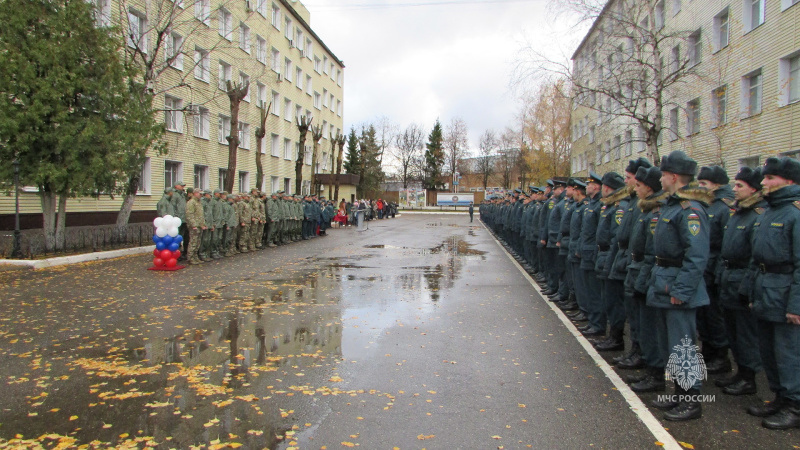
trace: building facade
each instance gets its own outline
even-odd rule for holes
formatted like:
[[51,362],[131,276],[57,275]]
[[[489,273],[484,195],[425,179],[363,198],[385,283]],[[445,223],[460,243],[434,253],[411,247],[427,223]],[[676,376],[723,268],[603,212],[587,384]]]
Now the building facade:
[[611,0],[606,5],[572,57],[575,86],[572,117],[572,174],[585,175],[589,172],[623,171],[629,158],[649,155],[647,127],[642,127],[641,117],[662,125],[661,133],[651,138],[661,156],[680,149],[697,160],[700,165],[722,164],[732,178],[741,166],[756,166],[772,155],[800,156],[800,11],[799,0]]
[[[344,64],[311,28],[309,11],[297,0],[95,0],[98,26],[117,25],[128,32],[127,55],[134,48],[139,48],[155,62],[155,81],[152,86],[156,107],[165,125],[166,154],[149,153],[142,170],[142,182],[134,206],[134,215],[143,218],[153,211],[164,189],[182,180],[190,187],[205,189],[221,189],[225,181],[229,153],[227,138],[231,132],[231,107],[227,92],[227,82],[249,84],[248,94],[240,104],[238,133],[239,143],[234,191],[243,192],[256,187],[256,158],[261,157],[263,168],[262,190],[268,192],[283,190],[295,194],[295,162],[299,153],[298,119],[302,116],[313,119],[312,125],[321,127],[322,137],[318,144],[316,161],[312,161],[313,138],[310,130],[306,137],[303,170],[303,193],[309,193],[312,173],[329,174],[335,171],[336,151],[332,138],[343,132]],[[121,197],[69,198],[67,213],[97,213],[98,217],[115,215],[121,204]],[[26,187],[21,195],[21,213],[28,215],[41,215],[41,206],[36,188]],[[0,195],[0,217],[14,213],[14,197]],[[255,133],[264,110],[268,110],[264,138],[259,147]]]

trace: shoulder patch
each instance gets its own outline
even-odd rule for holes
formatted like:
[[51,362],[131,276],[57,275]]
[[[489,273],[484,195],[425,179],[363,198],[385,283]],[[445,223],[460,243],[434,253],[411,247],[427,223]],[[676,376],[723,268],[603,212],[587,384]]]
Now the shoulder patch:
[[735,201],[731,199],[727,198],[723,198],[722,201],[728,206],[732,208],[735,204]]
[[765,208],[761,207],[756,207],[758,208],[754,208],[754,211],[758,214],[760,215],[764,213],[765,212]]
[[800,201],[794,201],[793,204],[796,208],[800,209]]
[[688,200],[682,200],[680,203],[680,204],[683,209],[687,209],[691,206],[691,202]]

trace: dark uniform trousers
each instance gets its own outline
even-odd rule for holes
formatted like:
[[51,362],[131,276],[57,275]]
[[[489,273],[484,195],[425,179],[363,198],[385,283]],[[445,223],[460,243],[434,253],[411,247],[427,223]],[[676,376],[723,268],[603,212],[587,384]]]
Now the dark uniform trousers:
[[589,324],[596,329],[605,330],[607,323],[607,319],[602,299],[603,283],[598,277],[594,269],[583,269],[582,279],[583,278],[584,297],[586,301],[586,310]]
[[800,403],[800,326],[793,324],[769,321],[758,319],[760,353],[770,390],[781,397],[786,398]]

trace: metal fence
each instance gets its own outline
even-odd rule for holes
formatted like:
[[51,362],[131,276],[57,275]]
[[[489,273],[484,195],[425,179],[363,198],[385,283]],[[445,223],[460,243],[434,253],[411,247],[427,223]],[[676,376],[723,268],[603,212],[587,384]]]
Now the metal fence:
[[[47,252],[45,244],[45,237],[42,229],[22,230],[20,239],[22,252],[25,259],[33,259],[54,256],[62,256],[72,254],[94,252],[149,245],[153,243],[152,238],[154,231],[152,223],[137,223],[128,225],[121,233],[115,225],[108,225],[77,227],[70,227],[65,229],[64,238],[64,248],[55,252]],[[2,231],[0,235],[0,258],[9,258],[13,248],[13,231]]]

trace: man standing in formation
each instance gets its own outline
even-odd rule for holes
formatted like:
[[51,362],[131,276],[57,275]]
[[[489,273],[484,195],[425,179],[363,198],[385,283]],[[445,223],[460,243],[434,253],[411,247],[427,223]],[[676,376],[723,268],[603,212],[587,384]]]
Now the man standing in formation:
[[[578,329],[601,351],[622,350],[626,321],[631,334],[629,350],[612,360],[619,369],[646,368],[643,374],[624,377],[635,392],[664,392],[667,372],[678,395],[651,402],[653,407],[664,410],[664,419],[678,421],[701,418],[700,392],[707,373],[723,375],[714,381],[727,395],[755,395],[755,375],[764,369],[774,401],[747,407],[747,413],[762,418],[762,426],[772,429],[800,428],[800,198],[800,162],[790,158],[769,158],[761,169],[741,168],[731,189],[726,171],[720,166],[697,167],[697,163],[680,150],[663,157],[658,168],[642,157],[629,162],[624,177],[612,171],[601,176],[592,172],[587,179],[551,179],[544,188],[530,186],[530,199],[522,191],[485,201],[479,208],[480,217],[543,288],[543,292],[575,322],[589,322]],[[730,348],[737,370],[731,374]]]

